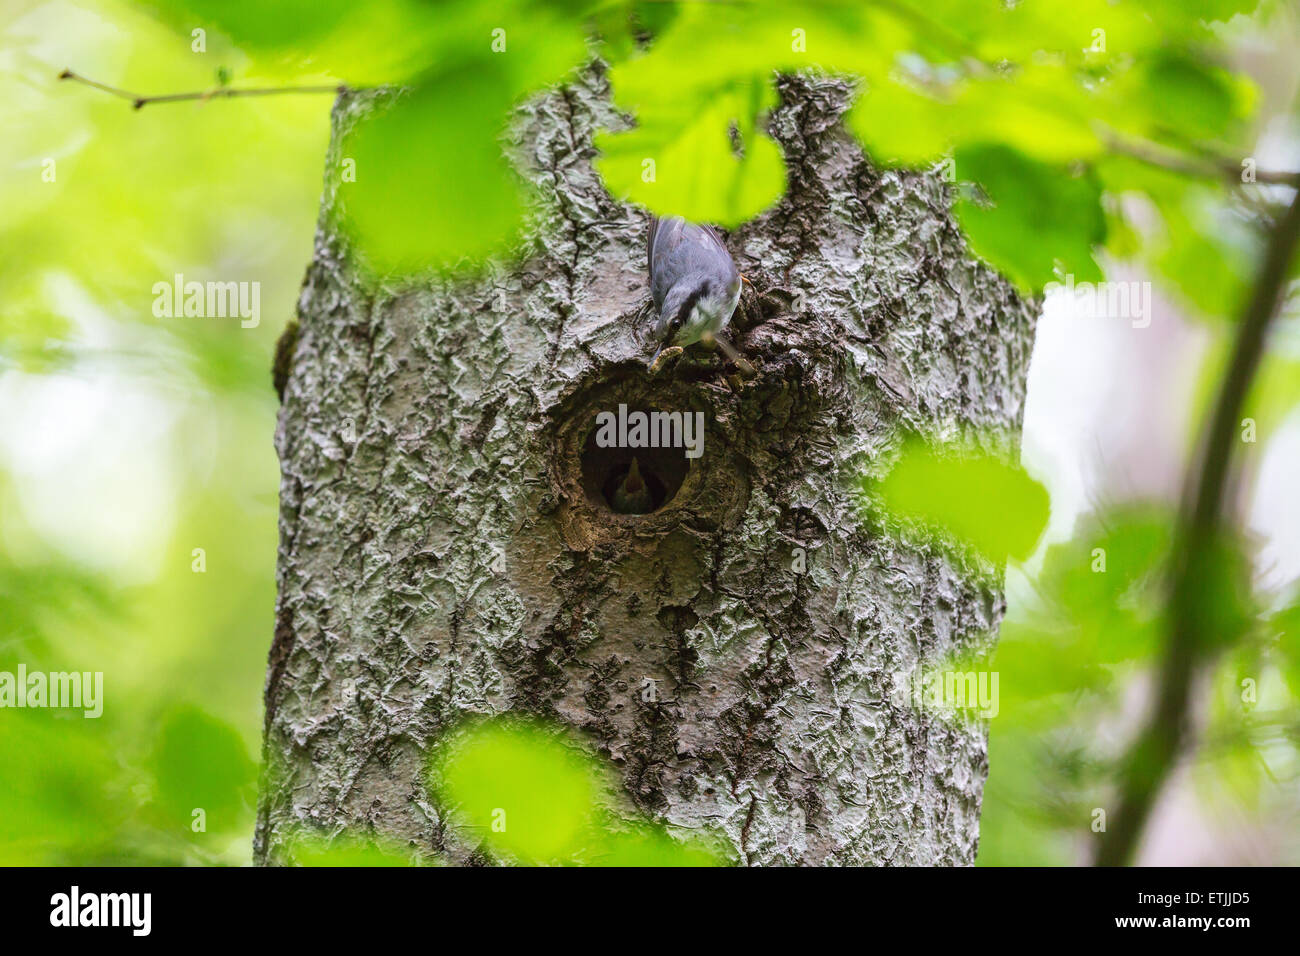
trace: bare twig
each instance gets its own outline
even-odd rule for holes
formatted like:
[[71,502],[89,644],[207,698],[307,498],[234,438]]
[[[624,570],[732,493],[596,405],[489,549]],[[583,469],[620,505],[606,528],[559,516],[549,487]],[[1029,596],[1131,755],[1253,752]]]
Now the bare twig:
[[143,96],[86,78],[66,69],[59,74],[59,80],[71,80],[102,91],[131,102],[136,110],[148,104],[187,101],[203,101],[208,99],[274,95],[290,93],[325,93],[342,94],[350,89],[346,84],[242,89],[219,87],[208,90],[150,96]]
[[1231,359],[1206,432],[1196,468],[1189,473],[1180,521],[1175,534],[1167,617],[1168,627],[1153,711],[1129,755],[1121,781],[1120,800],[1110,828],[1103,835],[1096,859],[1097,865],[1122,865],[1131,861],[1156,798],[1179,757],[1186,734],[1187,711],[1192,679],[1210,641],[1202,593],[1208,572],[1212,571],[1237,423],[1241,409],[1264,352],[1268,330],[1282,300],[1300,236],[1300,195],[1299,191],[1270,233],[1264,262],[1239,325]]
[[[1193,158],[1153,143],[1123,139],[1112,135],[1105,137],[1106,146],[1111,152],[1130,157],[1150,165],[1195,178],[1225,179],[1237,185],[1245,184],[1241,178],[1242,170],[1240,164],[1224,157],[1206,156],[1202,158]],[[1300,172],[1264,170],[1255,170],[1254,175],[1254,184],[1300,186]]]

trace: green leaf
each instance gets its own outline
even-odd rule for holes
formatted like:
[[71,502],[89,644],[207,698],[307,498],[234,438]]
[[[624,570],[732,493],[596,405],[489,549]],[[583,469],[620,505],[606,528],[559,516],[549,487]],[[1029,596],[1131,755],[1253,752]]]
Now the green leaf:
[[[1095,167],[1108,195],[1144,199],[1136,221],[1131,224],[1142,237],[1140,259],[1149,264],[1184,303],[1210,318],[1233,320],[1244,298],[1261,246],[1259,239],[1242,221],[1218,182],[1209,183],[1124,156],[1112,156]],[[1153,206],[1159,217],[1147,215]]]
[[590,759],[564,743],[561,738],[538,727],[522,724],[484,723],[455,740],[438,759],[433,772],[439,797],[460,811],[474,834],[492,847],[530,864],[571,860],[586,842],[586,833],[594,822],[596,781]]
[[1035,582],[1035,601],[1027,606],[1023,601],[1003,624],[995,664],[1002,675],[1003,722],[1031,723],[1061,719],[1060,708],[1030,706],[1056,695],[1076,696],[1084,691],[1110,688],[1117,666],[1149,659],[1161,643],[1162,571],[1172,536],[1172,513],[1137,505],[1081,519],[1071,540],[1048,547]]
[[982,453],[964,455],[948,450],[934,450],[915,438],[907,442],[896,465],[874,488],[888,515],[922,523],[932,529],[949,532],[996,562],[1008,556],[1021,561],[1031,553],[1047,522],[1050,503],[1045,488],[1026,474],[1022,468]]
[[332,839],[316,836],[301,836],[292,842],[292,857],[298,865],[313,867],[403,867],[411,865],[411,860],[397,849],[377,842],[346,834]]
[[1227,22],[1237,15],[1251,15],[1259,6],[1259,0],[1150,0],[1142,4],[1144,11],[1154,20],[1167,30],[1198,31],[1203,22]]
[[1277,652],[1283,674],[1293,696],[1300,698],[1300,596],[1296,596],[1291,604],[1275,614],[1269,620],[1270,629],[1277,637]]
[[1202,652],[1218,651],[1239,644],[1251,634],[1259,613],[1251,587],[1252,565],[1245,544],[1232,533],[1222,532],[1197,553],[1194,562],[1186,559],[1188,582],[1182,597],[1191,604],[1187,618],[1193,623],[1197,649]]
[[634,130],[600,133],[595,142],[602,155],[597,165],[612,193],[658,212],[731,226],[757,215],[778,200],[786,184],[781,149],[764,133],[765,113],[775,105],[774,72],[814,68],[883,73],[896,49],[913,35],[898,24],[897,15],[870,8],[813,4],[796,13],[765,5],[687,4],[647,52],[615,66],[609,75],[616,104],[634,116]]
[[248,755],[242,738],[230,725],[196,708],[183,706],[165,719],[152,760],[157,786],[157,799],[160,810],[174,823],[183,823],[187,833],[194,809],[205,811],[207,830],[212,831],[225,830],[245,823],[241,810],[250,797],[255,777],[255,765]]
[[522,97],[557,80],[584,60],[587,50],[578,7],[562,4],[524,5],[512,11],[493,10],[476,5],[456,4],[446,12],[449,20],[438,27],[443,40],[438,63],[359,122],[342,142],[341,158],[353,160],[355,182],[335,171],[345,227],[368,265],[374,272],[403,274],[448,269],[462,263],[476,265],[509,246],[518,237],[524,206],[534,198],[531,188],[503,154],[503,137],[513,108]]
[[975,252],[1027,290],[1041,289],[1055,278],[1058,271],[1075,276],[1076,281],[1097,281],[1103,278],[1092,251],[1105,240],[1105,219],[1101,205],[1101,189],[1092,174],[1073,175],[1064,168],[1041,163],[1003,145],[990,144],[962,147],[955,154],[957,178],[978,183],[992,205],[969,198],[959,201],[956,212]]
[[965,144],[1002,143],[1030,157],[1050,162],[1086,159],[1098,154],[1101,145],[1087,117],[1097,108],[1093,98],[1061,67],[1034,65],[1023,70],[919,88],[895,79],[870,83],[847,117],[848,124],[877,160],[892,164],[915,165],[932,161],[940,155]]
[[449,267],[461,260],[479,261],[509,242],[517,233],[523,204],[520,184],[508,167],[498,141],[510,97],[508,88],[495,77],[464,69],[438,77],[395,99],[359,124],[342,144],[342,158],[355,162],[355,182],[342,181],[338,187],[346,228],[367,262],[379,273],[410,273]]
[[147,0],[147,5],[184,33],[196,28],[218,30],[238,44],[253,48],[308,47],[317,39],[335,28],[354,6],[346,0]]
[[[93,858],[97,847],[112,844],[130,807],[114,787],[120,769],[111,737],[99,720],[55,721],[50,711],[6,709],[0,722],[0,753],[4,754],[5,785],[0,788],[0,866],[56,865],[67,860],[85,861]],[[17,662],[4,659],[0,669],[13,673]]]
[[868,84],[846,116],[846,123],[877,162],[891,165],[916,166],[932,162],[951,149],[954,138],[945,121],[956,120],[963,114],[955,104],[937,98],[893,80],[882,80]]
[[641,826],[630,831],[604,832],[587,856],[589,865],[607,867],[707,867],[721,865],[722,861],[699,844],[679,841],[659,829]]
[[[1025,63],[1041,50],[1075,63],[1109,60],[1116,51],[1130,55],[1158,45],[1162,38],[1138,3],[1103,0],[1082,0],[1067,2],[1059,0],[1025,0],[1007,8],[1005,17],[999,20],[981,44],[981,52],[990,62],[1005,59]],[[1094,49],[1104,44],[1105,50]]]
[[[683,122],[681,111],[670,109],[641,111],[639,128],[627,134],[600,134],[595,142],[602,155],[596,164],[612,192],[661,214],[680,215],[695,221],[735,225],[757,214],[780,198],[785,182],[782,154],[776,143],[759,131],[758,119],[776,101],[768,81],[755,77],[718,92]],[[739,143],[733,147],[733,130]]]
[[1218,136],[1224,131],[1225,125],[1237,116],[1232,86],[1222,72],[1182,55],[1165,55],[1145,67],[1143,78],[1148,95],[1134,100],[1159,110],[1159,121],[1178,132],[1184,138],[1193,140]]
[[1254,86],[1245,80],[1181,51],[1162,51],[1137,64],[1108,84],[1105,94],[1107,125],[1149,139],[1180,146],[1222,141],[1242,150],[1247,148],[1244,120],[1254,108],[1256,93]]

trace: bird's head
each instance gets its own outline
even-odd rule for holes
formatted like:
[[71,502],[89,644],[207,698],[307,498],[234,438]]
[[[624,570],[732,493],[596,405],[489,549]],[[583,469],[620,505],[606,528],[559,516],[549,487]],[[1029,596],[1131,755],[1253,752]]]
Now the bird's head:
[[644,481],[641,476],[637,459],[633,457],[630,464],[629,471],[624,481],[623,486],[624,490],[630,493],[640,492],[645,486]]
[[727,283],[711,275],[697,273],[678,282],[666,296],[658,330],[661,342],[683,346],[699,341],[702,337],[719,332],[728,324],[739,300],[741,281],[737,278]]

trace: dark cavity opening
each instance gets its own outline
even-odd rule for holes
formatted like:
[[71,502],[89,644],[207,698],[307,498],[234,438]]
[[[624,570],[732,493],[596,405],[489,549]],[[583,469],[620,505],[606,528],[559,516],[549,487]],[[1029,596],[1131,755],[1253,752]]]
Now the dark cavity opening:
[[[601,447],[597,442],[599,430],[593,420],[581,457],[583,491],[591,504],[606,511],[634,516],[656,512],[671,502],[688,474],[690,463],[683,447]],[[625,488],[634,457],[649,501],[639,494],[619,496],[620,488]],[[631,408],[628,413],[635,411],[650,412],[648,408]]]

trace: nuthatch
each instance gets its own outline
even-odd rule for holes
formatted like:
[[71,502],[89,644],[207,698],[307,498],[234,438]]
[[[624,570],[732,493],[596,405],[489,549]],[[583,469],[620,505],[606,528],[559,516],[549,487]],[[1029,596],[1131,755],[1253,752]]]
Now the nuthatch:
[[742,278],[730,254],[716,233],[709,226],[692,224],[678,217],[652,218],[648,236],[647,255],[651,294],[659,316],[654,331],[659,347],[651,361],[651,372],[658,371],[661,355],[667,350],[677,350],[699,341],[718,342],[732,359],[753,370],[720,334],[729,322],[740,298]]

